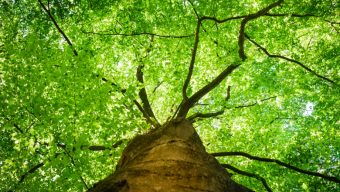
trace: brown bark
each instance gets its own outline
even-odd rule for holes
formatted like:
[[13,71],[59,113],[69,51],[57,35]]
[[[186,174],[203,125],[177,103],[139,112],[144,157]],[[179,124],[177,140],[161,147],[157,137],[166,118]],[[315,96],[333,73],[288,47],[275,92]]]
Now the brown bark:
[[189,120],[184,120],[180,122],[171,122],[157,129],[151,130],[149,133],[135,137],[128,145],[124,151],[114,173],[95,185],[89,192],[170,192],[195,192],[199,191],[212,192],[247,192],[251,190],[238,184],[231,180],[230,176],[214,157],[207,153],[198,135]]

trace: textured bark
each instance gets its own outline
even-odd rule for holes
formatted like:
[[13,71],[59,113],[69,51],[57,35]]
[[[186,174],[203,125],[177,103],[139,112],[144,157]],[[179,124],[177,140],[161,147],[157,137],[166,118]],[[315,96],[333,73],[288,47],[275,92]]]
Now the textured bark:
[[178,122],[171,122],[163,126],[144,135],[139,135],[132,140],[125,149],[122,155],[114,173],[98,183],[93,188],[88,191],[93,192],[186,192],[195,192],[199,191],[210,192],[246,192],[250,190],[236,183],[230,179],[230,175],[220,165],[215,158],[207,153],[198,135],[192,125],[188,120]]

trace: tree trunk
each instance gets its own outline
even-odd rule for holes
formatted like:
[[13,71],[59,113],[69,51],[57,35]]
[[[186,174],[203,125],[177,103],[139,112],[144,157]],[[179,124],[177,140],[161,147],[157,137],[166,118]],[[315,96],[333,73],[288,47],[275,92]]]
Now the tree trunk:
[[247,192],[251,190],[238,184],[231,180],[230,175],[220,165],[215,158],[207,153],[197,133],[189,121],[185,120],[179,122],[171,122],[157,129],[152,130],[147,134],[136,136],[125,148],[114,173],[95,185],[89,192],[185,192],[196,192],[200,191],[209,192]]

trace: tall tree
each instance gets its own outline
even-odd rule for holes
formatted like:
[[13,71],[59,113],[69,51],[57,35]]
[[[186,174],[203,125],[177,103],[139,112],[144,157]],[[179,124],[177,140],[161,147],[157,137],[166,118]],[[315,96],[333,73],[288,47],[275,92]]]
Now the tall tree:
[[0,35],[0,125],[1,129],[0,150],[0,191],[233,191],[339,191],[339,131],[340,82],[339,2],[331,0],[276,0],[251,0],[237,1],[215,0],[139,1],[133,0],[115,1],[103,0],[93,1],[31,0],[13,1],[5,0],[0,3],[1,30]]

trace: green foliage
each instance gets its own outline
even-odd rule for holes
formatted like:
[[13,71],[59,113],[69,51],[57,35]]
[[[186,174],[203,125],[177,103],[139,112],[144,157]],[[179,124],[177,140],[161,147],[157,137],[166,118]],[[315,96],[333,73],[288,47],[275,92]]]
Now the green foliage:
[[[157,118],[163,123],[174,113],[182,98],[181,92],[190,61],[197,19],[196,14],[214,17],[221,19],[253,13],[273,2],[268,0],[261,1],[249,0],[235,1],[216,0],[198,1],[137,1],[133,0],[115,1],[84,1],[80,0],[66,1],[52,0],[43,2],[72,43],[80,56],[75,57],[71,49],[37,1],[29,0],[15,1],[5,0],[0,3],[0,158],[0,191],[83,191],[96,182],[112,172],[128,139],[150,129],[132,101],[138,99],[138,89],[145,85],[149,99]],[[270,58],[250,42],[245,41],[245,52],[248,58],[235,72],[199,102],[189,113],[225,110],[224,114],[216,118],[197,121],[195,125],[209,152],[226,151],[244,151],[258,156],[275,158],[305,169],[339,177],[340,88],[315,76],[292,62],[275,58]],[[282,16],[264,16],[247,23],[246,30],[248,35],[272,54],[281,55],[297,60],[322,75],[340,84],[339,2],[335,1],[308,0],[288,1],[269,13],[300,14],[314,14],[306,17]],[[238,56],[238,37],[241,19],[219,24],[209,20],[203,22],[193,76],[187,94],[192,94],[208,83],[229,65],[241,62]],[[237,166],[241,169],[263,176],[274,191],[335,191],[339,189],[338,185],[318,178],[302,175],[275,165],[251,161],[240,157],[225,157],[218,160]],[[257,191],[265,190],[257,180],[237,175],[234,179]],[[144,85],[136,81],[136,70],[140,63],[144,64]],[[93,151],[83,147],[96,145],[108,147],[102,151]],[[231,86],[231,98],[226,102],[227,86]],[[113,148],[112,145],[123,140],[123,144]],[[32,170],[38,163],[44,164],[36,170]],[[125,93],[121,94],[121,89],[126,89]]]

